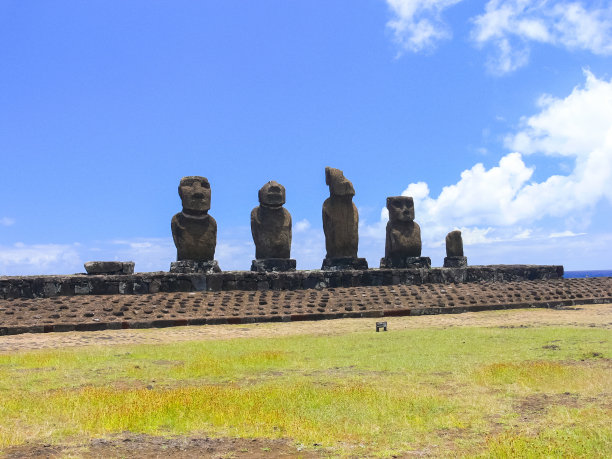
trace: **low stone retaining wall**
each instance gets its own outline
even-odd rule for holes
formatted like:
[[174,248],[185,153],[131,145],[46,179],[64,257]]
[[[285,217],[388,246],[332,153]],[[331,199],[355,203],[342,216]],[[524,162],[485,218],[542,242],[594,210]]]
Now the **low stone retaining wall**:
[[164,327],[188,325],[239,324],[259,322],[280,322],[322,320],[346,318],[377,318],[414,315],[459,313],[473,311],[535,307],[544,308],[559,308],[598,303],[612,303],[612,278],[561,279],[506,282],[483,282],[448,284],[401,285],[295,290],[271,290],[161,293],[141,295],[80,295],[39,298],[0,299],[0,335],[70,331],[84,331]]
[[89,295],[145,294],[165,292],[218,291],[245,290],[299,290],[303,289],[395,285],[415,285],[439,283],[463,283],[487,281],[504,282],[531,280],[556,279],[563,277],[563,266],[547,265],[487,265],[462,268],[401,269],[382,269],[331,271],[316,270],[273,273],[262,273],[246,271],[236,271],[208,274],[189,274],[158,272],[123,275],[85,275],[0,277],[0,299],[23,298],[47,298],[60,296]]

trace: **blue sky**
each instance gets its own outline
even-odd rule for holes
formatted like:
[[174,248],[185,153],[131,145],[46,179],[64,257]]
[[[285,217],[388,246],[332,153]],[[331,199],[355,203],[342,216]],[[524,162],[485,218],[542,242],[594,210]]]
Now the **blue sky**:
[[257,190],[270,179],[284,184],[294,224],[292,255],[301,269],[318,268],[325,255],[320,206],[329,193],[324,180],[325,165],[342,169],[355,186],[360,218],[360,254],[375,268],[384,252],[385,197],[402,194],[414,196],[417,222],[421,225],[424,256],[430,256],[434,266],[442,266],[445,233],[461,228],[469,264],[525,263],[562,264],[568,269],[609,269],[612,243],[612,8],[607,2],[495,0],[233,1],[40,1],[0,0],[0,154],[2,168],[0,216],[0,275],[82,272],[85,260],[134,260],[138,271],[167,270],[176,253],[170,233],[170,218],[181,208],[176,186],[183,175],[204,175],[211,181],[213,214],[218,224],[217,258],[223,269],[248,269],[254,253],[249,224],[250,210],[257,205]]

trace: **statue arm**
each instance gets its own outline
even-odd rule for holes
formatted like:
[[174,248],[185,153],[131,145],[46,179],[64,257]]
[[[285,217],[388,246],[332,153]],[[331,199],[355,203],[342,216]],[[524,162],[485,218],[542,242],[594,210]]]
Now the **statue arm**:
[[178,246],[178,242],[177,237],[178,239],[178,233],[177,229],[179,228],[178,219],[177,215],[173,216],[172,220],[171,221],[171,231],[173,238],[174,243],[177,248]]

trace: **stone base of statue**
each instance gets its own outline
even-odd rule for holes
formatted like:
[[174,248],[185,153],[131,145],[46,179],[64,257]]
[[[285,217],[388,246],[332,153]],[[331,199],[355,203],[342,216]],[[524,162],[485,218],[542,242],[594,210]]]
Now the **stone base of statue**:
[[321,270],[335,271],[348,270],[368,270],[368,264],[366,258],[348,257],[336,257],[334,258],[324,258]]
[[279,272],[296,271],[296,260],[287,258],[269,258],[267,259],[257,259],[252,261],[251,271],[260,272]]
[[209,274],[222,272],[216,260],[206,261],[184,260],[179,261],[171,262],[170,271],[172,273],[183,273],[190,274],[188,273]]
[[397,268],[401,269],[418,268],[423,268],[427,269],[431,268],[431,259],[428,257],[392,257],[388,258],[384,257],[385,258],[381,258],[380,268]]
[[448,257],[444,257],[444,265],[442,265],[446,268],[462,268],[467,267],[467,257],[463,256],[452,256]]
[[91,261],[84,264],[87,274],[122,275],[129,275],[134,273],[135,263],[130,261],[126,262],[112,261]]

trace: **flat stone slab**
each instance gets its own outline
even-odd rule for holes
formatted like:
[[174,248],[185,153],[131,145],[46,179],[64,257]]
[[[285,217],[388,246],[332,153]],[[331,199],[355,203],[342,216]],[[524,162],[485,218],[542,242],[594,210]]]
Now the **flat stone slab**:
[[296,270],[296,259],[270,258],[268,259],[257,259],[252,261],[251,271],[260,272],[287,272]]
[[333,271],[350,270],[367,270],[368,268],[367,260],[364,258],[342,257],[336,258],[324,258],[321,270]]
[[126,275],[133,274],[134,272],[135,263],[131,261],[126,262],[114,261],[91,261],[85,263],[84,266],[87,274],[94,275],[106,274],[107,275]]

